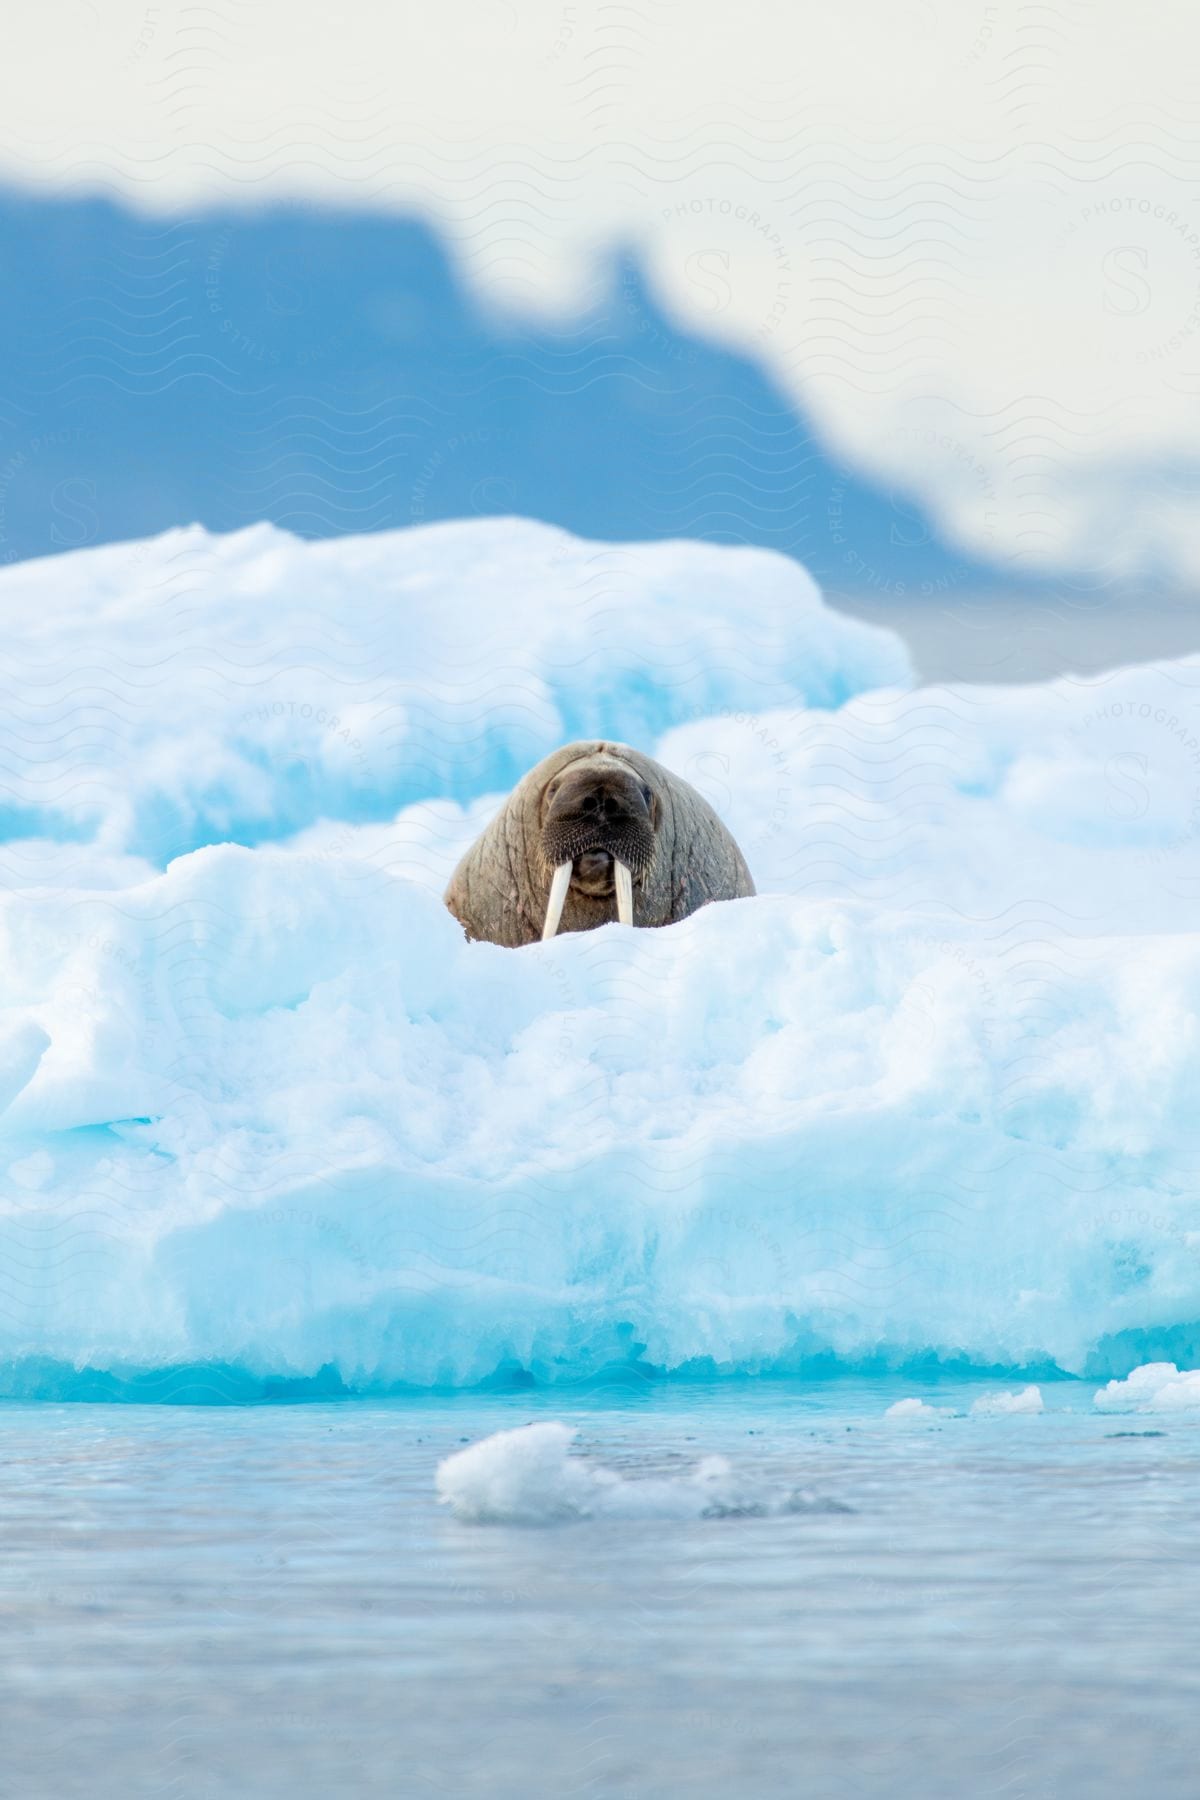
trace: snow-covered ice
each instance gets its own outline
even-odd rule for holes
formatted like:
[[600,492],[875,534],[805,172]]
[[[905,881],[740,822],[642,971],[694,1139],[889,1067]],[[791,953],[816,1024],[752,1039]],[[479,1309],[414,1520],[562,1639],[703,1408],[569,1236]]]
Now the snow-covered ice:
[[111,854],[143,856],[156,863],[226,836],[257,843],[321,820],[389,820],[404,802],[502,791],[560,742],[598,734],[646,743],[672,726],[728,709],[838,704],[854,692],[907,678],[909,661],[893,634],[828,612],[806,571],[774,553],[675,542],[623,545],[583,542],[556,528],[512,518],[476,521],[307,543],[267,524],[219,538],[193,526],[150,540],[16,565],[0,572],[0,610],[6,646],[0,736],[11,837],[95,841]]
[[[297,867],[286,851],[206,848],[122,894],[10,895],[3,906],[4,1260],[28,1273],[0,1316],[2,1354],[128,1364],[207,1360],[302,1376],[333,1364],[347,1382],[472,1383],[513,1364],[550,1379],[636,1356],[669,1369],[699,1360],[750,1371],[824,1351],[851,1360],[932,1350],[1012,1366],[1048,1358],[1080,1371],[1104,1334],[1189,1323],[1199,1302],[1191,1193],[1179,1181],[1195,1146],[1191,1036],[1159,1033],[1161,1019],[1186,1016],[1200,994],[1200,946],[1167,937],[1131,971],[1110,941],[1034,980],[961,931],[951,938],[859,904],[766,897],[706,910],[668,932],[631,934],[616,926],[518,953],[467,943],[434,894],[346,862]],[[984,968],[992,1002],[985,1013],[958,950]]]
[[[262,1379],[331,1377],[354,1387],[468,1385],[519,1369],[547,1381],[583,1378],[612,1363],[752,1373],[824,1360],[885,1369],[933,1355],[984,1368],[1121,1376],[1156,1355],[1189,1358],[1200,1310],[1196,1124],[1199,662],[1024,689],[912,690],[899,642],[828,611],[798,568],[769,554],[693,545],[592,545],[516,520],[304,545],[266,526],[222,540],[198,531],[40,562],[0,574],[0,605],[9,639],[0,884],[0,1364],[23,1393],[81,1367],[134,1371],[220,1364]],[[656,933],[605,930],[515,952],[467,943],[438,898],[447,873],[513,778],[557,741],[586,730],[634,740],[699,786],[739,836],[761,892]]]
[[1200,883],[1200,656],[1166,664],[1022,687],[895,688],[861,693],[840,707],[767,710],[752,719],[727,715],[670,729],[659,746],[659,757],[703,786],[749,854],[759,887],[805,895],[869,899],[874,906],[969,918],[994,937],[1010,929],[1063,933],[1193,930]]

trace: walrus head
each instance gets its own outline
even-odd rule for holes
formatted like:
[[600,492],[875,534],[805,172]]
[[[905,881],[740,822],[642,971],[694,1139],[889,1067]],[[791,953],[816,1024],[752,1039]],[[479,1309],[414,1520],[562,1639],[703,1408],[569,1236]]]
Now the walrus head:
[[681,777],[631,745],[592,738],[565,744],[528,771],[460,859],[446,889],[445,902],[471,938],[516,948],[564,932],[590,931],[614,921],[645,928],[681,921],[708,903],[754,895],[754,882],[734,838],[703,796]]
[[569,887],[596,899],[616,894],[618,917],[623,924],[633,924],[633,883],[642,879],[654,861],[659,805],[651,784],[617,758],[591,756],[567,767],[547,784],[542,797],[541,848],[548,868],[553,871],[542,938],[555,936]]

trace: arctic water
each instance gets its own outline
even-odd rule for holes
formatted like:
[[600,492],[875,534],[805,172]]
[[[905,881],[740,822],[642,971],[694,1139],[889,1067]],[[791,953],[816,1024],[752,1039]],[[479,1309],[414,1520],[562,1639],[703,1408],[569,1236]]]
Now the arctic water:
[[[1200,1411],[1100,1411],[1086,1382],[1042,1383],[1042,1413],[980,1411],[995,1382],[645,1384],[590,1392],[253,1407],[3,1406],[3,1791],[30,1800],[235,1794],[271,1800],[338,1793],[667,1800],[680,1794],[779,1796],[1192,1796],[1200,1741],[1200,1621],[1193,1580],[1199,1552]],[[437,1465],[487,1434],[552,1419],[577,1427],[570,1457],[652,1495],[646,1506],[541,1522],[469,1522],[437,1496]],[[726,1457],[738,1502],[705,1511],[670,1504],[709,1457]],[[885,1415],[908,1396],[934,1410]]]

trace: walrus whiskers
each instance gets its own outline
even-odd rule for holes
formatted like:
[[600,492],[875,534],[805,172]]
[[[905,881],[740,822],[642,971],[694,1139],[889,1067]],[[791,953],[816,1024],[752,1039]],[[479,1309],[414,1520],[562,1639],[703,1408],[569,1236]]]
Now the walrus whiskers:
[[562,914],[572,874],[573,863],[569,860],[556,866],[552,879],[542,933],[543,942],[555,937]]
[[613,871],[619,922],[624,925],[632,926],[634,922],[633,915],[633,894],[632,875],[628,866],[618,859],[614,859]]

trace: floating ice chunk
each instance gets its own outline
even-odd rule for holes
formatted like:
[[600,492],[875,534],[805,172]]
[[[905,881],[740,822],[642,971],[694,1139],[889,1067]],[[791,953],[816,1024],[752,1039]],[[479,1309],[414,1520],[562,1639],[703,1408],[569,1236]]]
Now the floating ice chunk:
[[1163,1412],[1200,1409],[1200,1370],[1180,1371],[1173,1362],[1142,1364],[1124,1380],[1112,1380],[1094,1395],[1094,1405],[1104,1412]]
[[443,1460],[437,1469],[436,1484],[440,1501],[450,1506],[456,1517],[469,1522],[547,1523],[590,1515],[605,1474],[568,1455],[577,1429],[556,1421],[498,1432]]
[[558,1420],[498,1432],[440,1462],[435,1479],[439,1498],[461,1521],[479,1523],[550,1524],[572,1519],[603,1518],[681,1520],[818,1511],[847,1511],[840,1503],[825,1501],[807,1490],[773,1490],[734,1469],[725,1456],[705,1456],[685,1475],[630,1478],[570,1451],[578,1430]]
[[936,1408],[916,1397],[909,1397],[896,1402],[887,1409],[884,1415],[885,1419],[901,1422],[922,1420],[929,1421],[945,1416],[945,1410]]
[[972,1415],[1040,1414],[1043,1410],[1043,1400],[1039,1387],[1031,1384],[1019,1391],[1004,1391],[982,1395],[971,1404],[970,1411]]

